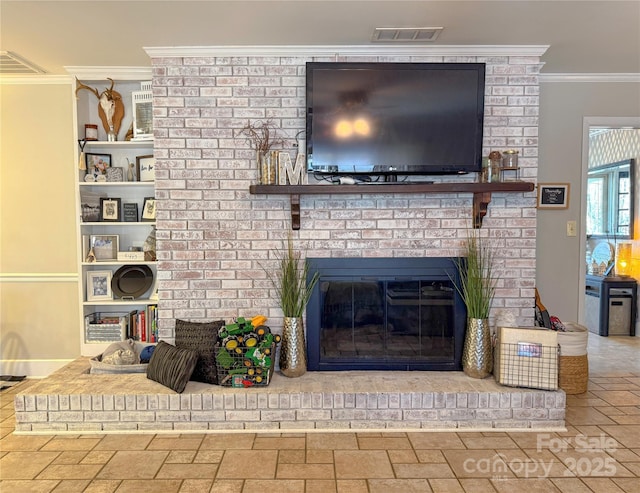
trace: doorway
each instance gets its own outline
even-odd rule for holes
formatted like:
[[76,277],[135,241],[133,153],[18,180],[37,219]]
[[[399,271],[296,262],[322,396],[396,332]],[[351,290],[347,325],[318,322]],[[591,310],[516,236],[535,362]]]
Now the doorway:
[[[580,258],[585,260],[580,265],[579,273],[580,277],[578,284],[583,294],[585,290],[587,269],[587,209],[588,183],[590,164],[594,161],[593,156],[594,152],[608,152],[607,157],[597,156],[602,161],[608,161],[612,163],[635,158],[637,167],[637,158],[640,158],[640,117],[584,117],[583,122],[583,143],[581,189],[581,216],[583,220],[581,225],[580,244]],[[615,133],[619,140],[612,139],[613,144],[606,151],[592,148],[592,136],[595,130],[603,132],[610,131]],[[633,232],[631,239],[640,239],[640,233],[637,220],[640,201],[640,187],[638,183],[640,170],[636,169],[634,174],[635,178],[634,188],[636,192],[634,200],[635,213],[631,220],[637,226],[631,228]],[[586,296],[579,296],[579,323],[585,324],[586,316]],[[624,138],[631,134],[632,138]],[[615,243],[612,235],[611,241]]]

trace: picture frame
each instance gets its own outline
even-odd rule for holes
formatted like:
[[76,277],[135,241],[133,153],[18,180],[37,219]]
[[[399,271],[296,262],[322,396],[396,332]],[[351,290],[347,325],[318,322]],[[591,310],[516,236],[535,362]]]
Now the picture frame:
[[111,286],[112,276],[112,272],[107,270],[102,271],[87,271],[87,284],[86,289],[87,301],[96,301],[113,300],[113,295]]
[[151,90],[132,91],[133,131],[134,135],[132,140],[136,141],[149,140],[153,140],[153,107],[152,105],[153,95]]
[[124,169],[121,167],[108,167],[106,170],[106,178],[107,182],[124,182]]
[[119,235],[90,235],[89,240],[89,246],[95,260],[96,261],[113,261],[117,260],[117,254],[119,250]]
[[106,182],[107,168],[111,167],[112,157],[113,155],[109,154],[85,153],[85,161],[87,173],[93,176],[95,182],[99,176],[104,176]]
[[117,222],[121,221],[121,198],[100,198],[100,220],[106,222]]
[[138,222],[138,203],[123,203],[123,222]]
[[569,205],[570,183],[538,183],[537,202],[537,207],[540,209],[567,209]]
[[155,160],[153,155],[145,155],[141,156],[136,156],[136,176],[138,177],[138,181],[142,182],[153,181],[155,180]]
[[144,202],[141,218],[141,221],[146,222],[152,222],[156,221],[156,201],[155,197],[145,197]]
[[80,194],[81,204],[81,216],[83,222],[100,222],[100,199],[105,197],[103,194],[96,193],[85,190],[81,190]]

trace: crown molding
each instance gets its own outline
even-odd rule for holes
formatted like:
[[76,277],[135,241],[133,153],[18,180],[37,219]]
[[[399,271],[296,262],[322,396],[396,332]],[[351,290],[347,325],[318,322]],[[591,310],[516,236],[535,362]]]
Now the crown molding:
[[640,73],[553,73],[545,74],[541,73],[538,77],[540,83],[586,82],[623,83],[640,83]]
[[114,66],[65,66],[64,69],[71,75],[79,79],[90,80],[103,80],[109,78],[117,80],[143,80],[152,78],[152,67]]
[[21,75],[0,75],[0,85],[45,85],[68,84],[72,83],[73,79],[72,77],[64,75],[33,75],[29,76]]
[[254,57],[277,56],[336,56],[478,56],[490,57],[499,56],[542,56],[548,49],[550,45],[441,45],[417,46],[377,45],[353,45],[349,46],[329,45],[289,46],[274,45],[248,46],[193,46],[171,47],[142,47],[151,58],[174,57],[207,57],[250,56]]

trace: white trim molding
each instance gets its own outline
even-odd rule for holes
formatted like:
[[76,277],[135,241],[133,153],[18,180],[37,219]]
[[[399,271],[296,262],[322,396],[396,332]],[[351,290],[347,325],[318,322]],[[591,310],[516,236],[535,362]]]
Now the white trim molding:
[[48,84],[52,85],[57,84],[70,84],[74,81],[72,77],[65,75],[35,75],[31,76],[19,75],[14,76],[10,75],[2,75],[0,78],[0,85],[27,85]]
[[0,273],[0,283],[11,282],[15,283],[22,282],[77,282],[79,278],[78,273]]
[[379,56],[410,56],[477,56],[484,57],[507,56],[540,57],[547,51],[550,45],[445,45],[417,46],[377,45],[348,45],[344,46],[334,45],[283,46],[279,45],[265,46],[190,46],[168,47],[142,47],[150,57],[216,57],[241,56],[254,57],[277,56]]
[[552,73],[541,73],[538,77],[541,83],[548,82],[546,83],[578,82],[623,83],[640,83],[640,73]]
[[152,75],[152,67],[116,66],[65,66],[64,69],[71,75],[79,79],[88,80],[103,80],[109,78],[116,80],[140,80],[151,79]]

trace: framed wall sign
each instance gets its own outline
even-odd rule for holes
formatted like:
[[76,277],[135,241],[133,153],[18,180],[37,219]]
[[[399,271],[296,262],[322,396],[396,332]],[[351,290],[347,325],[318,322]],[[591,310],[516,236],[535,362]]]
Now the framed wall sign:
[[143,182],[148,181],[155,181],[155,160],[153,155],[146,155],[144,156],[137,156],[136,159],[137,176],[139,181]]
[[138,203],[123,203],[123,222],[138,222]]
[[142,216],[141,220],[147,222],[152,222],[156,220],[156,201],[154,197],[145,197],[144,202]]
[[540,209],[564,209],[568,208],[569,202],[570,183],[538,183],[537,206]]
[[133,126],[134,135],[133,140],[153,140],[153,109],[152,102],[153,96],[151,90],[132,91]]
[[124,169],[121,167],[110,167],[106,169],[106,178],[107,182],[120,182],[124,181]]
[[109,221],[116,222],[121,221],[121,198],[100,198],[101,221]]

